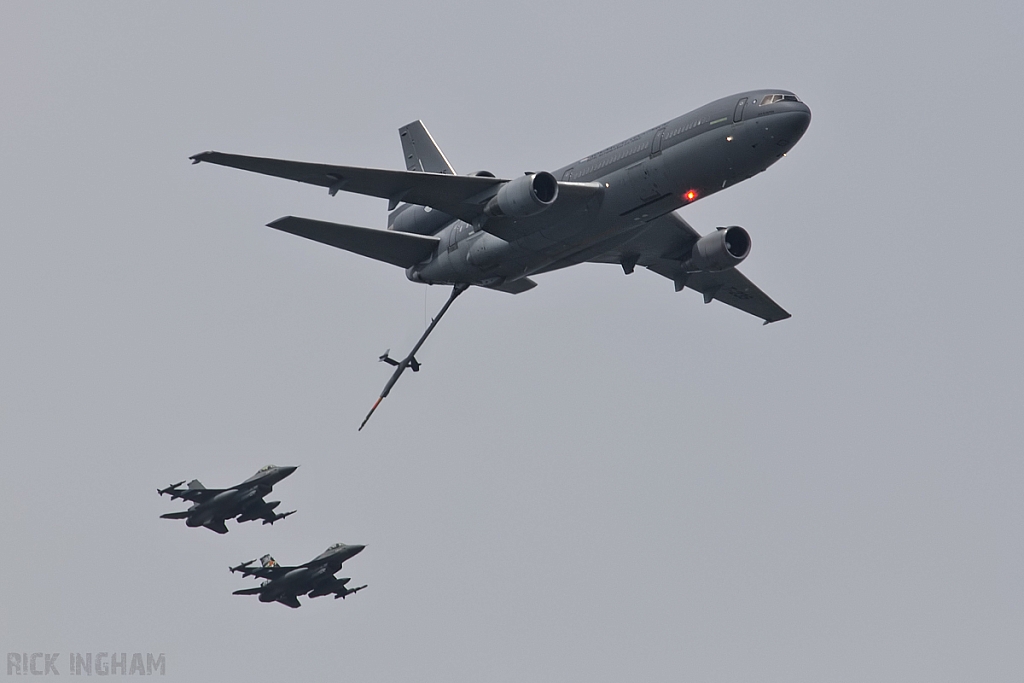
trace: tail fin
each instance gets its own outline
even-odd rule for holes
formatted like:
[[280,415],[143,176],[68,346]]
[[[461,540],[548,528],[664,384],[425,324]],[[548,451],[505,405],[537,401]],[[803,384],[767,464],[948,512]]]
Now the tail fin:
[[194,490],[201,490],[206,488],[197,478],[188,483],[188,488]]
[[407,170],[414,171],[455,175],[454,170],[447,159],[421,121],[417,120],[399,129]]

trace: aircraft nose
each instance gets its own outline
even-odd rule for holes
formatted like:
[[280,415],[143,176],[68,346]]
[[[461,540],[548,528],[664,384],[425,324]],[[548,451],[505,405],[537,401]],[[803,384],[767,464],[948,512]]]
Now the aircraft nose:
[[779,145],[789,149],[801,138],[808,128],[811,120],[810,110],[804,103],[793,103],[792,107],[774,116],[775,122],[773,126],[775,135],[778,139]]
[[352,551],[352,555],[355,555],[361,552],[365,549],[365,545],[352,545],[348,547]]
[[298,466],[285,466],[279,468],[283,475],[284,476],[288,476],[295,472],[298,468]]
[[795,125],[798,129],[799,135],[805,132],[808,127],[811,120],[811,110],[804,102],[798,102],[796,107],[793,110]]

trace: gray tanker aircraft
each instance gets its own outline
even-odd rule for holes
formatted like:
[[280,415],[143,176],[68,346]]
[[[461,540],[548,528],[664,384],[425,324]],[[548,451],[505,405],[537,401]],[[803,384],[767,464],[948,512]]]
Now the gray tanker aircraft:
[[275,484],[295,472],[296,466],[281,467],[268,464],[239,485],[225,489],[207,489],[196,479],[191,481],[185,489],[178,488],[184,481],[157,491],[162,495],[170,495],[172,499],[188,500],[194,503],[188,510],[160,515],[166,519],[185,519],[188,527],[203,526],[221,534],[229,532],[224,520],[237,518],[238,523],[262,519],[264,524],[271,524],[296,512],[275,513],[275,509],[280,505],[280,501],[265,502],[263,498],[271,492]]
[[246,576],[255,576],[266,580],[259,586],[235,591],[234,595],[258,595],[261,602],[279,602],[293,608],[301,607],[297,596],[306,595],[312,598],[333,594],[335,598],[343,598],[366,588],[366,585],[348,589],[349,578],[335,578],[334,574],[341,569],[343,562],[360,553],[365,546],[336,543],[312,560],[302,565],[292,567],[279,565],[269,553],[260,559],[261,567],[251,567],[257,560],[252,560],[230,568],[230,572],[239,572]]
[[270,227],[401,267],[414,283],[453,285],[452,295],[409,355],[399,362],[385,353],[381,360],[397,367],[362,426],[407,368],[420,369],[414,355],[457,296],[471,285],[517,294],[537,286],[530,277],[585,262],[618,264],[627,276],[639,265],[671,280],[677,292],[688,287],[701,293],[706,303],[717,300],[772,323],[791,316],[736,269],[750,252],[751,237],[741,226],[721,227],[703,237],[674,211],[760,173],[786,155],[806,131],[811,119],[810,109],[789,91],[772,89],[751,91],[720,99],[552,172],[529,172],[514,179],[501,179],[486,171],[459,177],[420,120],[399,129],[407,170],[399,171],[310,163],[210,152],[193,155],[192,163],[207,162],[326,187],[332,196],[340,190],[388,199],[390,212],[386,231],[289,216],[270,222]]

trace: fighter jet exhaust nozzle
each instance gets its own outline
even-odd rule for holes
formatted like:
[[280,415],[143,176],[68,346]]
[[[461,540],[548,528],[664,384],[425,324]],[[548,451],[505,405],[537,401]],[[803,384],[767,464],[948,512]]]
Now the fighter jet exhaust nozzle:
[[737,266],[748,256],[751,246],[751,239],[746,230],[739,226],[731,226],[718,229],[714,232],[700,238],[694,246],[690,258],[684,265],[688,272],[708,271],[712,272],[725,270]]
[[484,210],[488,216],[507,216],[515,218],[532,216],[549,208],[558,197],[558,182],[552,174],[547,172],[540,172],[519,177],[502,185],[496,196],[489,201]]

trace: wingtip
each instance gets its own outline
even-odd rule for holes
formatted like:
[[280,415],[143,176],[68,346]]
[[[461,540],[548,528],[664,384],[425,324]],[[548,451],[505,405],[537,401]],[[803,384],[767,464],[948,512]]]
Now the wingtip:
[[776,322],[788,319],[792,317],[792,315],[788,313],[784,313],[782,316],[772,319],[764,319],[763,326]]

